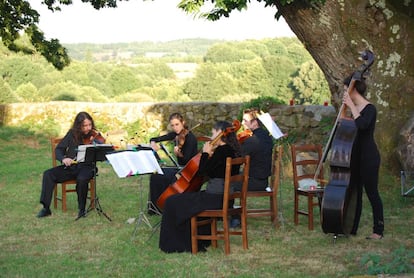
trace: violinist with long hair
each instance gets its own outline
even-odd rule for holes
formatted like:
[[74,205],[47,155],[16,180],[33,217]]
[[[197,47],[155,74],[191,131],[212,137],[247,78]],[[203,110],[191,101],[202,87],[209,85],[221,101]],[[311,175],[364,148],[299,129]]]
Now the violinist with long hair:
[[[223,203],[224,183],[226,164],[227,157],[239,157],[241,154],[240,147],[234,131],[220,138],[218,136],[227,129],[232,126],[229,122],[223,121],[219,121],[214,126],[212,130],[212,139],[218,138],[214,146],[209,141],[204,144],[201,155],[197,175],[209,177],[205,190],[193,192],[184,192],[180,194],[175,194],[166,199],[163,212],[161,224],[159,244],[160,249],[166,253],[179,252],[191,252],[191,229],[190,220],[192,216],[206,209],[217,209],[222,208]],[[210,243],[210,241],[199,241],[199,250],[204,250]],[[236,174],[239,172],[239,166],[234,166],[231,173]],[[204,227],[200,227],[200,229],[207,229],[202,232],[209,233],[209,224]]]
[[76,160],[78,146],[86,144],[100,144],[105,143],[105,138],[96,130],[94,122],[91,116],[86,112],[79,112],[75,118],[72,126],[61,141],[56,147],[56,159],[61,161],[62,165],[47,170],[43,173],[42,188],[40,198],[40,203],[44,206],[36,216],[40,218],[52,215],[50,207],[53,191],[56,183],[60,183],[69,180],[76,179],[76,190],[78,198],[78,208],[79,210],[77,219],[86,215],[85,207],[86,203],[89,181],[94,175],[94,164],[83,162],[78,163]]
[[150,141],[151,146],[154,151],[158,151],[160,148],[159,142],[168,141],[174,142],[174,154],[177,159],[178,167],[163,167],[162,169],[164,173],[163,175],[155,174],[151,175],[150,182],[149,197],[150,201],[148,205],[148,214],[154,214],[160,212],[159,208],[156,205],[158,199],[168,186],[174,183],[176,179],[175,175],[181,167],[184,167],[197,153],[197,139],[187,126],[183,116],[179,113],[174,113],[169,116],[169,123],[172,131],[162,136],[151,138]]

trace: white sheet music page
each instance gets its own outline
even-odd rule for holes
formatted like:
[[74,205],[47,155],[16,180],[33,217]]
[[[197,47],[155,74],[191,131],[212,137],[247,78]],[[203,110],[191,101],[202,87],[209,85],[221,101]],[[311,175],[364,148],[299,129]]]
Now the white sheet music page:
[[152,151],[150,150],[142,150],[140,151],[124,151],[107,154],[106,156],[109,162],[118,176],[118,177],[122,178],[134,175],[147,174],[155,173],[164,174],[158,163]]
[[274,139],[278,139],[284,136],[280,129],[275,122],[274,122],[269,113],[264,113],[258,116],[259,119],[268,130],[274,138]]

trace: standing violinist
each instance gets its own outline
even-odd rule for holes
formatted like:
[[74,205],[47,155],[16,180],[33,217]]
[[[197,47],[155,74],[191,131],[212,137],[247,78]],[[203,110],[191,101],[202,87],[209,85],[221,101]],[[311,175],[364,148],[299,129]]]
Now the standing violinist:
[[[154,151],[158,151],[160,147],[157,143],[164,141],[173,141],[175,145],[174,148],[174,154],[177,159],[178,167],[184,167],[197,153],[197,139],[193,133],[188,128],[183,116],[179,113],[174,113],[169,116],[169,123],[172,131],[163,136],[152,138],[150,140],[150,144]],[[150,180],[149,198],[150,202],[148,206],[148,214],[154,214],[160,211],[156,204],[158,199],[168,186],[174,183],[176,179],[175,175],[180,169],[176,167],[162,167],[164,175],[155,174],[151,175]]]
[[382,238],[384,229],[383,204],[378,189],[378,184],[380,161],[380,155],[374,137],[374,133],[377,113],[375,106],[368,101],[365,96],[366,88],[366,84],[364,80],[356,80],[352,89],[347,94],[348,88],[352,80],[352,75],[344,80],[344,85],[345,93],[343,97],[343,103],[350,109],[357,128],[357,132],[352,151],[350,185],[357,190],[357,197],[356,212],[352,229],[351,234],[356,235],[362,210],[362,196],[364,188],[372,208],[373,218],[373,233],[365,238],[370,239],[377,240]]
[[[272,160],[273,140],[269,132],[263,128],[263,125],[258,118],[259,110],[252,108],[243,111],[242,123],[245,130],[243,137],[239,137],[239,141],[241,145],[242,156],[250,155],[250,165],[248,189],[250,191],[264,191],[268,185],[268,179],[271,175]],[[233,228],[239,227],[241,223],[239,216],[233,216],[229,225]],[[238,183],[233,186],[234,190],[239,191],[241,190],[241,184]]]
[[[190,220],[192,216],[206,209],[217,209],[222,208],[223,203],[224,183],[226,164],[227,157],[240,157],[240,147],[235,134],[232,131],[225,136],[218,137],[226,130],[232,126],[229,122],[223,121],[219,121],[214,126],[212,130],[212,140],[215,141],[214,145],[210,142],[206,142],[203,147],[198,170],[197,175],[207,176],[209,179],[207,183],[206,190],[195,192],[184,192],[180,194],[175,194],[166,199],[162,217],[159,242],[159,246],[161,250],[167,253],[180,252],[191,252],[191,227]],[[210,241],[198,241],[200,251],[204,251],[206,247],[210,244]],[[199,228],[202,233],[210,233],[210,226],[207,225]],[[235,165],[232,169],[232,174],[239,173],[239,166]]]
[[40,218],[52,215],[50,207],[53,191],[56,183],[60,183],[69,180],[76,179],[76,190],[78,198],[78,218],[84,217],[86,213],[85,208],[87,196],[89,180],[94,176],[94,164],[83,162],[77,163],[76,159],[78,146],[85,144],[102,144],[106,140],[96,131],[94,122],[91,116],[86,112],[79,112],[75,118],[72,126],[61,141],[56,147],[56,159],[61,161],[62,165],[47,170],[43,173],[42,188],[40,198],[40,203],[44,206],[36,216]]

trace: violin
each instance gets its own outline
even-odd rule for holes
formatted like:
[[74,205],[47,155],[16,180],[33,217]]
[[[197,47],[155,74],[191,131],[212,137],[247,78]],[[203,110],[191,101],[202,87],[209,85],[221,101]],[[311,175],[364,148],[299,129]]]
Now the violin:
[[244,143],[244,141],[251,137],[253,134],[253,132],[251,130],[247,129],[237,134],[237,140],[238,140],[240,144]]
[[105,139],[106,140],[101,134],[101,133],[96,130],[92,129],[87,136],[83,138],[83,144],[88,145],[88,144],[92,144],[96,143],[101,144],[105,143]]
[[201,125],[201,123],[198,124],[194,126],[194,127],[190,129],[185,129],[187,128],[182,129],[180,133],[176,136],[175,141],[176,144],[174,144],[178,147],[178,151],[181,152],[182,150],[182,148],[185,143],[185,139],[189,132],[194,129]]
[[[199,191],[202,185],[205,180],[204,177],[197,175],[196,174],[198,170],[201,157],[201,151],[193,157],[180,171],[177,175],[177,180],[164,191],[160,196],[157,201],[157,206],[162,210],[164,206],[166,199],[172,195],[187,192],[194,192]],[[231,127],[227,128],[216,136],[210,143],[214,146],[219,142],[220,138],[227,135],[232,132],[237,132],[241,125],[238,120],[234,120]]]
[[185,139],[189,132],[189,130],[187,129],[182,129],[182,131],[177,135],[175,139],[176,141],[176,145],[178,148],[181,153],[181,151],[183,146],[185,142]]

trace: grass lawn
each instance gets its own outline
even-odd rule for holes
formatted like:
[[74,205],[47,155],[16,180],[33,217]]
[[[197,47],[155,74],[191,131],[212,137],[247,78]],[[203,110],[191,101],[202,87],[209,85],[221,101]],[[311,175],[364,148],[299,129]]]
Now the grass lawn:
[[[234,237],[231,244],[231,254],[225,257],[221,241],[218,248],[194,255],[188,253],[166,254],[158,249],[159,230],[150,238],[152,230],[143,222],[132,237],[136,224],[128,224],[126,220],[138,216],[141,198],[146,202],[148,191],[148,177],[118,178],[110,165],[104,162],[98,163],[97,191],[102,208],[113,221],[108,220],[93,209],[86,218],[75,221],[77,210],[76,194],[69,194],[67,212],[52,208],[53,216],[42,219],[35,218],[40,209],[39,198],[43,171],[51,167],[51,153],[48,138],[31,134],[23,130],[0,127],[0,216],[0,277],[292,277],[347,277],[381,273],[414,275],[414,198],[400,196],[400,178],[387,173],[385,168],[381,170],[380,191],[384,203],[385,223],[385,237],[379,241],[369,241],[364,238],[371,233],[372,217],[369,202],[364,197],[364,206],[358,235],[351,237],[339,237],[335,242],[332,235],[321,232],[318,211],[314,231],[308,231],[306,218],[302,217],[298,226],[293,223],[293,199],[292,182],[289,176],[289,162],[285,160],[285,169],[279,194],[279,212],[282,220],[278,229],[273,228],[268,218],[248,219],[249,250],[243,250],[240,237]],[[148,218],[154,225],[160,220],[160,216],[152,216]],[[268,200],[264,199],[258,202],[267,204]]]

